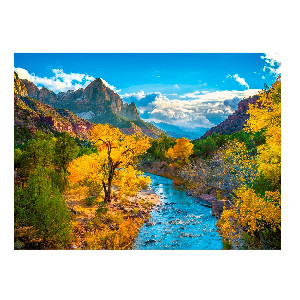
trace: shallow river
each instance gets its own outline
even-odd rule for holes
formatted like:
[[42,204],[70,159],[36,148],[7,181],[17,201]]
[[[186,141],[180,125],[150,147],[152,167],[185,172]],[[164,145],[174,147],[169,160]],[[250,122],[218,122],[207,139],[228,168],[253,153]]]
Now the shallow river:
[[153,209],[151,213],[151,217],[148,224],[146,222],[140,230],[139,234],[134,243],[134,249],[143,250],[157,250],[161,249],[186,250],[201,250],[199,249],[213,250],[222,249],[222,242],[220,237],[216,230],[216,218],[212,216],[211,208],[203,206],[196,202],[195,198],[186,195],[184,190],[175,189],[171,180],[160,176],[145,173],[150,176],[152,182],[151,187],[161,198],[161,204]]

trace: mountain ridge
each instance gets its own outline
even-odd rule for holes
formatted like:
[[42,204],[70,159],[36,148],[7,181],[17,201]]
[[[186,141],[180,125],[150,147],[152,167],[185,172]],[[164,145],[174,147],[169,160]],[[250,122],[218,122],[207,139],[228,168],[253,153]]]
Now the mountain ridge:
[[29,97],[24,83],[19,79],[17,74],[14,72],[14,114],[15,136],[15,143],[23,142],[28,138],[32,137],[36,130],[40,130],[49,133],[61,132],[66,131],[72,136],[81,139],[86,139],[89,131],[94,124],[79,117],[73,113],[65,109],[56,109],[51,106],[40,101]]
[[25,79],[21,79],[27,90],[29,97],[36,99],[52,106],[58,109],[62,108],[67,109],[82,118],[94,123],[107,123],[116,127],[120,128],[123,133],[130,134],[139,132],[153,138],[157,137],[164,131],[142,120],[140,117],[135,104],[124,103],[120,96],[111,89],[105,85],[103,81],[99,78],[97,78],[86,87],[74,91],[70,90],[66,92],[60,92],[56,94],[52,91],[44,87],[40,89],[33,83]]
[[256,103],[259,98],[258,94],[244,99],[242,99],[239,103],[238,101],[238,106],[234,113],[230,115],[223,121],[219,124],[209,129],[205,134],[200,137],[200,139],[203,139],[209,136],[214,133],[223,134],[231,134],[239,131],[243,129],[244,125],[249,117],[247,113],[249,106],[249,104],[253,104]]

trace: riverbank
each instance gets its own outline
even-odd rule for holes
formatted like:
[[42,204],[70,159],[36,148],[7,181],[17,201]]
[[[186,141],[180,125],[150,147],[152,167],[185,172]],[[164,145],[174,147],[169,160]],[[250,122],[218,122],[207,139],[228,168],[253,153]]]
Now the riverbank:
[[[96,213],[99,203],[103,199],[99,197],[91,206],[87,202],[88,192],[86,188],[81,187],[70,191],[66,196],[66,202],[71,214],[73,220],[72,225],[73,239],[69,249],[86,250],[97,246],[91,246],[94,242],[92,237],[95,233],[99,234],[101,230],[108,230],[105,226],[107,225],[110,231],[109,234],[115,238],[118,236],[118,231],[122,225],[126,223],[132,229],[130,232],[130,236],[126,237],[126,245],[130,248],[132,243],[138,234],[140,227],[149,219],[149,215],[153,207],[160,203],[160,197],[151,189],[139,191],[136,195],[124,198],[120,198],[116,189],[114,192],[111,202],[106,204],[107,211],[106,215],[108,216],[103,227],[99,228],[99,221]],[[118,220],[116,225],[116,219]]]
[[140,165],[140,169],[145,172],[164,177],[172,180],[174,186],[179,187],[184,189],[186,195],[194,197],[200,204],[208,207],[212,208],[212,215],[218,219],[221,215],[224,208],[229,209],[232,205],[232,203],[228,197],[221,196],[216,188],[212,185],[210,185],[206,182],[196,182],[182,178],[179,168],[174,166],[169,166],[166,162],[162,161],[157,161],[149,165],[145,164]]

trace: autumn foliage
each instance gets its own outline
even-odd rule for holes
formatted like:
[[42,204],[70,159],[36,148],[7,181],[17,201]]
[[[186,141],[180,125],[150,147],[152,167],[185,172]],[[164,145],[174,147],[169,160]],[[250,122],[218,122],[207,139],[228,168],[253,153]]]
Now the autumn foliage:
[[[281,224],[281,197],[280,193],[281,169],[281,82],[279,77],[270,89],[267,89],[261,92],[259,102],[250,106],[248,111],[250,116],[245,128],[246,132],[256,133],[262,131],[265,136],[265,143],[257,147],[257,154],[255,157],[255,165],[249,165],[249,161],[246,157],[242,157],[239,163],[243,168],[247,169],[256,168],[257,175],[249,181],[243,180],[235,192],[236,194],[234,206],[228,210],[224,210],[223,214],[217,224],[222,235],[231,245],[238,247],[245,244],[245,239],[251,247],[269,249],[276,248],[280,248]],[[228,155],[233,149],[229,148],[226,151]]]
[[139,189],[144,188],[150,183],[149,177],[144,177],[142,171],[137,171],[135,167],[140,155],[144,154],[150,146],[149,139],[136,134],[129,136],[124,134],[117,128],[108,125],[97,124],[91,131],[89,136],[90,140],[98,149],[98,153],[94,153],[90,155],[84,155],[72,161],[69,166],[68,170],[70,174],[69,179],[72,185],[79,183],[98,186],[98,189],[102,187],[105,195],[104,202],[110,202],[111,196],[112,186],[118,187],[121,194],[135,194]]
[[193,152],[193,149],[194,145],[187,139],[183,137],[176,140],[176,145],[175,143],[174,147],[169,148],[166,154],[167,157],[175,161],[175,160],[179,160],[182,163],[186,162],[187,160]]

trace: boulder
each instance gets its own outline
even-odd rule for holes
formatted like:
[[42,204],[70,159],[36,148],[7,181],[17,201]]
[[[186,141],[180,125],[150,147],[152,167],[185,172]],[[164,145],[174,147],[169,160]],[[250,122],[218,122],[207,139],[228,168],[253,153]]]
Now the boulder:
[[212,205],[213,201],[217,200],[216,197],[210,194],[201,194],[201,195],[197,197],[197,201],[201,204],[205,206],[212,207]]
[[220,217],[223,211],[224,207],[227,209],[229,209],[231,206],[231,204],[229,200],[214,200],[212,203],[212,215],[218,218]]

